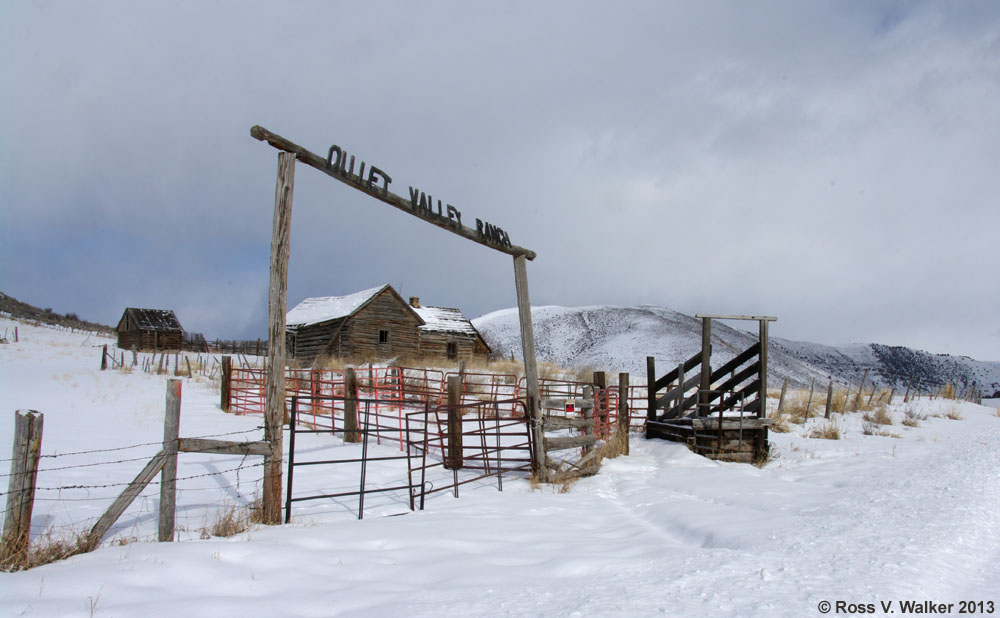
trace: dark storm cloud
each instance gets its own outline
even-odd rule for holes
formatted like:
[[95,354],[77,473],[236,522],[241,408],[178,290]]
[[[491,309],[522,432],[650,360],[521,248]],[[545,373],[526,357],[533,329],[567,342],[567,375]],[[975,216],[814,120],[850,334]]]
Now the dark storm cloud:
[[[539,252],[529,271],[535,304],[656,303],[685,311],[776,313],[780,335],[832,343],[873,340],[999,359],[996,230],[1000,227],[995,166],[1000,154],[1000,11],[991,3],[574,3],[363,3],[147,3],[24,3],[4,8],[4,80],[12,94],[4,103],[2,149],[2,290],[31,302],[113,323],[125,305],[172,306],[187,328],[214,336],[260,336],[263,332],[276,152],[247,135],[257,123],[321,153],[334,142],[392,174],[395,193],[413,185],[507,230],[514,242]],[[346,293],[387,282],[434,304],[458,306],[472,316],[515,303],[509,259],[413,220],[302,166],[296,174],[289,298]]]

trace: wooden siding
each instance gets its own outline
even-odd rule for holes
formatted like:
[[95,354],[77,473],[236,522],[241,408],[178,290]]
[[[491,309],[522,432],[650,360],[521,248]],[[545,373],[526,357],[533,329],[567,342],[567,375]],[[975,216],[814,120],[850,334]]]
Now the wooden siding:
[[338,334],[346,319],[344,318],[318,324],[289,329],[286,333],[286,348],[290,358],[305,361],[312,361],[321,356],[340,356],[341,352],[337,343],[339,339]]
[[435,331],[422,331],[420,338],[420,356],[426,358],[431,357],[444,359],[448,357],[447,351],[448,343],[455,343],[457,356],[454,360],[488,360],[489,350],[479,337],[459,334]]
[[149,330],[118,331],[118,347],[122,349],[131,349],[135,347],[140,351],[163,350],[177,350],[181,349],[183,341],[182,333],[178,332],[157,333]]
[[[340,334],[340,355],[357,358],[383,359],[402,356],[417,357],[420,353],[420,342],[418,328],[421,324],[419,319],[399,296],[387,288],[352,316]],[[389,331],[388,343],[379,344],[379,330]]]

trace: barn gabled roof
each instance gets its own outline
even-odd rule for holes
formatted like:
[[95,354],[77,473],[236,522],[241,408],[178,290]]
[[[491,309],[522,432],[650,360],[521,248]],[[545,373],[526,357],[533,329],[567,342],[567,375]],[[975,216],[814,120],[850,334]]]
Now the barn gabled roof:
[[[385,285],[343,296],[314,297],[306,298],[286,314],[286,327],[290,328],[313,325],[353,315],[369,303],[387,289],[397,298],[402,305],[413,311],[390,285]],[[423,321],[421,317],[414,312],[418,320]]]
[[131,308],[126,308],[118,325],[119,329],[127,316],[134,328],[142,330],[150,330],[160,332],[182,332],[183,329],[173,310]]

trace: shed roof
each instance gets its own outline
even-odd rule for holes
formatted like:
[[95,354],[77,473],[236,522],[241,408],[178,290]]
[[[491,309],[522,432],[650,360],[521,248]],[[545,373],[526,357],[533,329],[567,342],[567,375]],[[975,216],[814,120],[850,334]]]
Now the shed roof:
[[422,306],[413,308],[425,323],[419,330],[428,331],[445,332],[465,334],[475,336],[479,334],[468,319],[456,308]]
[[343,296],[311,297],[303,300],[286,314],[286,327],[298,327],[318,324],[352,315],[390,286],[387,284],[382,286]]
[[141,330],[151,330],[161,332],[177,332],[184,331],[173,310],[150,309],[134,308],[126,308],[123,314],[123,319],[127,315],[135,327]]

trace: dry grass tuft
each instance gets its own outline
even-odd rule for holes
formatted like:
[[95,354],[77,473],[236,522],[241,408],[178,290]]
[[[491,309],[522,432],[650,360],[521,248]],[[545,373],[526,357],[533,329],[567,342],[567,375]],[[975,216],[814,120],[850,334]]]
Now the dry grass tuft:
[[907,408],[904,413],[904,418],[902,421],[902,425],[910,427],[920,427],[920,421],[926,420],[927,416],[914,412],[911,408]]
[[232,505],[223,508],[212,526],[205,530],[209,535],[219,537],[230,537],[248,530],[255,525],[263,523],[263,516],[262,501],[258,499],[249,504],[241,507]]
[[893,420],[885,404],[881,404],[873,411],[865,412],[862,418],[865,422],[881,425],[893,425]]
[[862,427],[864,435],[868,435],[884,437],[901,438],[899,434],[890,431],[883,428],[884,425],[868,421],[864,421]]
[[17,552],[16,548],[24,543],[0,544],[0,570],[10,572],[29,569],[65,559],[75,555],[88,552],[92,549],[88,543],[88,533],[78,533],[68,538],[54,538],[50,532],[28,544],[27,552]]
[[815,428],[809,435],[810,438],[834,440],[840,440],[840,435],[839,428],[835,422],[831,422],[822,427]]
[[963,420],[964,417],[959,410],[957,406],[953,406],[949,411],[944,414],[944,417],[953,420]]
[[783,414],[772,413],[771,418],[773,422],[768,429],[780,433],[787,433],[791,431],[791,427],[788,422],[788,418]]

